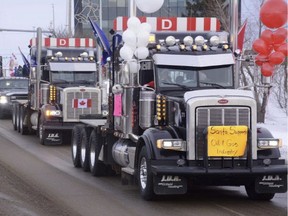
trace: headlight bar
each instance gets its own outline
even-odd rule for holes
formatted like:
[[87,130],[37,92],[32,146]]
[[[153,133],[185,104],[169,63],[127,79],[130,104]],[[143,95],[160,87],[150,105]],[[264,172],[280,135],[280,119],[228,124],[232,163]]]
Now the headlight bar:
[[257,140],[257,144],[258,148],[263,149],[278,148],[282,147],[282,141],[281,139],[269,138],[258,138]]
[[186,141],[185,141],[181,139],[161,139],[157,140],[157,148],[162,149],[172,150],[179,151],[186,151]]

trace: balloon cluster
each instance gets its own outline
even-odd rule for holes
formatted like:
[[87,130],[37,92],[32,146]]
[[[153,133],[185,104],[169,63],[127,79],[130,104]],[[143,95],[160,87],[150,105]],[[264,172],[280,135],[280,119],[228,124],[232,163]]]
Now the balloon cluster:
[[149,42],[149,40],[151,29],[151,25],[147,23],[141,23],[139,19],[136,17],[130,17],[128,20],[127,24],[128,28],[124,31],[122,36],[124,43],[123,47],[120,50],[120,54],[121,58],[127,61],[131,60],[134,56],[138,59],[145,59],[148,57],[149,53],[147,46]]
[[259,66],[261,66],[261,71],[262,75],[268,77],[273,75],[275,65],[278,65],[283,63],[288,54],[287,51],[287,30],[282,27],[287,21],[287,3],[283,0],[266,0],[262,6],[260,10],[260,19],[263,24],[269,29],[264,30],[261,34],[260,38],[256,39],[253,43],[253,50],[259,54],[255,58],[255,63]]

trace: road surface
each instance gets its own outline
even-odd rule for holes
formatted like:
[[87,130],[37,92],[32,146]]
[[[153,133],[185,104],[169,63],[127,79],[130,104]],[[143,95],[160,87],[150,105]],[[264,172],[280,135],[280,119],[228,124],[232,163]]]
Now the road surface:
[[0,120],[0,215],[10,216],[29,215],[59,216],[63,215],[76,216],[80,215],[87,216],[113,216],[111,215],[124,216],[167,216],[171,215],[192,216],[219,216],[252,216],[259,215],[263,216],[267,215],[287,216],[287,193],[281,194],[277,194],[273,200],[269,202],[252,201],[247,198],[244,187],[206,187],[194,189],[184,196],[173,196],[163,197],[152,202],[148,202],[141,199],[136,186],[122,186],[119,176],[96,178],[87,173],[73,167],[69,145],[55,146],[43,146],[39,144],[38,138],[34,135],[22,136],[12,129],[12,125],[11,120]]

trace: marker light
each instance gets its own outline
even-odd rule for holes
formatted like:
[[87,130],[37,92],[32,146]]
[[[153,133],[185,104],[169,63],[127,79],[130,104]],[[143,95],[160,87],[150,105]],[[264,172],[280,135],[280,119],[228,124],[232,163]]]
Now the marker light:
[[203,36],[197,36],[195,39],[195,44],[199,46],[202,46],[204,44],[205,40]]
[[173,36],[168,36],[165,41],[168,46],[172,46],[175,45],[176,41],[175,37]]
[[193,42],[193,38],[190,36],[186,36],[183,41],[185,46],[192,46]]
[[55,57],[59,57],[58,58],[63,56],[63,53],[61,52],[57,52],[55,55]]
[[212,36],[210,39],[210,44],[213,46],[218,46],[218,45],[220,42],[220,38],[217,36]]

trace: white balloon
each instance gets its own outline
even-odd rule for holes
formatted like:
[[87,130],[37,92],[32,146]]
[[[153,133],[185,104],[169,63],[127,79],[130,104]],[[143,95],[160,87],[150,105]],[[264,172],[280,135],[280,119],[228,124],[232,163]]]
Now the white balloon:
[[160,9],[162,6],[164,2],[164,0],[136,0],[136,5],[139,9],[140,10],[143,12],[148,13],[153,13]]
[[138,34],[137,35],[137,47],[146,47],[148,45],[149,41],[150,34],[146,31],[144,30],[140,30]]
[[122,38],[125,43],[126,44],[132,47],[135,47],[136,49],[136,35],[132,30],[128,29],[124,31],[122,37]]
[[149,33],[151,33],[152,28],[150,24],[146,22],[145,23],[141,23],[140,28],[142,30],[144,30],[148,32]]
[[120,54],[121,58],[127,61],[132,59],[133,57],[133,50],[129,46],[124,44],[124,45],[120,50]]
[[127,26],[129,30],[131,30],[136,33],[137,33],[140,28],[141,22],[139,19],[140,18],[134,17],[130,17],[127,22]]
[[140,64],[138,63],[136,59],[131,59],[133,60],[130,60],[128,64],[129,64],[129,71],[133,73],[137,73],[138,72],[140,68]]
[[149,53],[149,51],[147,47],[140,47],[135,50],[134,55],[139,59],[146,59],[148,57]]

